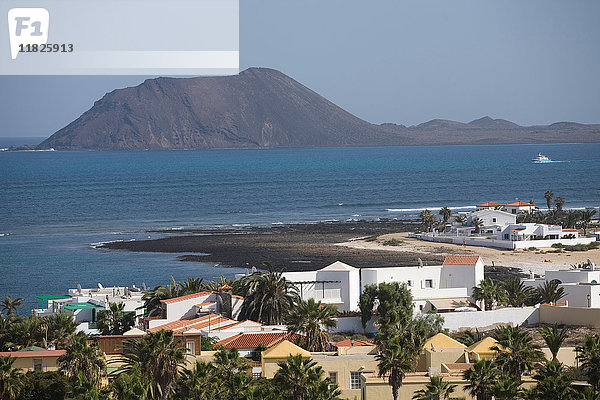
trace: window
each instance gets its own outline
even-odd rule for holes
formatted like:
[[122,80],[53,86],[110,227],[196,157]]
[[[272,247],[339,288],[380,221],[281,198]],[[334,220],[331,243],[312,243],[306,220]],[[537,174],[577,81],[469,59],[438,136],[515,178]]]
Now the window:
[[513,209],[511,210],[512,214],[516,214],[517,209],[516,211],[516,209]]
[[338,382],[338,374],[336,370],[336,372],[330,371],[329,374],[329,380],[333,383],[337,384]]
[[350,375],[350,389],[360,389],[361,386],[360,381],[361,372],[351,372]]
[[493,223],[497,222],[497,219],[496,218],[492,218],[492,222],[495,222]]
[[426,279],[425,282],[425,287],[428,288],[433,288],[433,280],[431,279]]
[[408,280],[407,283],[407,284],[409,287],[412,286],[412,280]]
[[187,341],[186,344],[186,346],[188,353],[193,354],[195,354],[195,342],[193,341]]
[[43,369],[43,363],[41,358],[34,358],[33,361],[33,370],[36,371],[42,371]]
[[509,239],[509,234],[504,234],[504,239],[507,240]]

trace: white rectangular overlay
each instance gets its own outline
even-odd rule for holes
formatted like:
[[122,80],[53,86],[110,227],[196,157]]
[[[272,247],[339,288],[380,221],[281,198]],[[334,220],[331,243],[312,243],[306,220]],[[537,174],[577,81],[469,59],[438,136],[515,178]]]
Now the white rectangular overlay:
[[85,0],[47,0],[43,2],[43,9],[29,1],[5,0],[0,5],[0,75],[221,75],[239,73],[239,0]]

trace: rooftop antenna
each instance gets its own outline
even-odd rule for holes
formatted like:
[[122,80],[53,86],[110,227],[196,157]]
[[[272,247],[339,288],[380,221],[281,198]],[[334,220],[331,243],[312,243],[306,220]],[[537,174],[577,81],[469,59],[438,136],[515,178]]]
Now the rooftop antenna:
[[97,285],[99,289],[104,289],[103,285],[100,283],[97,284]]
[[77,286],[77,291],[80,295],[82,293],[82,289],[81,284],[78,283]]
[[253,275],[256,271],[257,273],[257,270],[255,266],[253,266],[251,270],[251,271]]

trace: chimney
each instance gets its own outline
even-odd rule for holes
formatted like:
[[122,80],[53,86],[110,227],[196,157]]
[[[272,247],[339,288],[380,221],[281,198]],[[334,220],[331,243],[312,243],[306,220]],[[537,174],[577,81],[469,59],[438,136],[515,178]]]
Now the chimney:
[[219,292],[218,292],[220,311],[219,309],[220,314],[227,318],[232,319],[232,287],[228,285],[225,285],[218,288]]

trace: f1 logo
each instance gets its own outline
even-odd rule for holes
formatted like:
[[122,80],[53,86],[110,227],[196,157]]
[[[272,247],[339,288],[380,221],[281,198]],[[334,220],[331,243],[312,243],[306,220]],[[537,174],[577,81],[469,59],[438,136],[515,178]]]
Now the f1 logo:
[[11,53],[11,58],[15,60],[22,46],[30,44],[31,45],[35,44],[37,45],[46,44],[48,39],[49,19],[49,12],[44,8],[13,8],[8,11],[8,22]]

